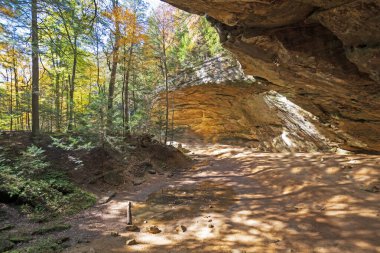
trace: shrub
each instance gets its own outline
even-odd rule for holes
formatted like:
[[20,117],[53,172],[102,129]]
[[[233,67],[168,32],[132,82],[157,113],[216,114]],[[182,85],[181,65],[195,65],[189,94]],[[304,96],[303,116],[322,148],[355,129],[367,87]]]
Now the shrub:
[[35,146],[31,146],[21,153],[21,156],[17,158],[8,158],[7,154],[4,150],[0,155],[0,199],[4,202],[12,202],[16,204],[22,205],[22,211],[32,215],[45,214],[49,216],[53,216],[61,214],[72,214],[89,207],[95,203],[95,197],[79,188],[69,181],[65,174],[52,169],[47,161],[43,150]]
[[41,148],[40,148],[33,145],[29,147],[24,151],[23,150],[21,157],[17,159],[15,164],[14,167],[18,176],[32,176],[37,175],[43,172],[44,172],[44,170],[50,166],[49,162],[44,161],[46,158],[44,154],[45,151]]
[[89,150],[94,147],[93,146],[91,142],[87,142],[81,137],[73,137],[71,136],[66,140],[62,138],[56,138],[52,136],[50,137],[52,140],[52,146],[60,148],[66,151],[71,151],[84,149],[85,150]]

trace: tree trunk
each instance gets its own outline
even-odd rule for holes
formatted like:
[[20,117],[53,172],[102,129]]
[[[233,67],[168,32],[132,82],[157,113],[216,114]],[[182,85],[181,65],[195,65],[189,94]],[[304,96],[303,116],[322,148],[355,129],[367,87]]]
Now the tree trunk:
[[[108,131],[110,131],[112,127],[112,115],[113,105],[116,77],[117,67],[119,59],[120,36],[120,25],[118,19],[116,19],[115,24],[115,43],[113,48],[112,57],[112,64],[110,80],[109,84],[108,103],[108,110],[107,125]],[[113,8],[117,8],[118,7],[118,3],[117,1],[113,1]]]
[[66,88],[65,86],[66,94],[66,122],[68,123],[69,116],[70,112],[69,109],[70,111],[70,98],[69,94],[71,78],[70,74],[68,74],[68,79],[66,81]]
[[13,69],[14,77],[15,95],[15,99],[16,105],[15,109],[17,117],[16,118],[16,130],[20,130],[20,115],[19,117],[20,109],[20,102],[19,95],[18,76],[17,67],[15,49],[13,46]]
[[60,79],[60,74],[58,73],[56,73],[55,94],[55,111],[56,131],[60,132],[61,128],[60,122],[60,83],[59,85]]
[[37,0],[32,0],[31,10],[32,18],[32,28],[31,26],[32,34],[32,136],[37,136],[40,130],[39,125],[39,54],[38,35],[38,31],[37,8]]
[[124,135],[127,136],[130,134],[129,121],[129,82],[132,59],[133,51],[133,43],[131,43],[128,56],[128,64],[127,66],[123,66],[125,67],[124,74],[124,124],[125,122],[124,131]]
[[165,136],[164,140],[165,146],[167,143],[168,134],[169,124],[169,93],[168,74],[168,70],[166,58],[166,49],[164,45],[164,60],[163,62],[164,66],[165,84],[165,97],[166,103],[165,126]]
[[[9,105],[10,121],[10,131],[13,131],[13,82],[11,72],[8,76],[8,70],[6,71],[7,75],[7,81],[11,80],[10,81],[10,100]],[[10,75],[10,79],[9,77]]]
[[77,39],[75,36],[74,41],[74,56],[72,70],[72,74],[70,83],[69,88],[69,114],[68,131],[72,131],[73,130],[74,112],[74,96],[75,82],[77,63]]

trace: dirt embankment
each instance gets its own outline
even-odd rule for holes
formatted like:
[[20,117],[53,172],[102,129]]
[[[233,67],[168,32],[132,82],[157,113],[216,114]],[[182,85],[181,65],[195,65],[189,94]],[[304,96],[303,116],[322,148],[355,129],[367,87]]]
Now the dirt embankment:
[[[84,221],[82,217],[98,219],[91,214],[102,209],[102,205],[110,201],[122,191],[133,192],[135,188],[139,187],[157,177],[168,178],[189,167],[193,161],[173,147],[163,145],[146,136],[119,141],[114,146],[109,143],[96,147],[85,142],[78,136],[56,136],[52,138],[48,136],[42,136],[37,140],[32,141],[29,133],[3,133],[0,137],[1,157],[5,160],[0,160],[2,168],[10,168],[10,172],[2,172],[0,180],[10,177],[17,183],[14,188],[9,182],[0,188],[0,193],[4,193],[8,198],[0,198],[0,252],[11,249],[21,252],[58,252],[64,247],[85,241],[96,235],[89,230],[81,231],[77,225]],[[43,150],[38,159],[32,158],[27,165],[32,167],[46,162],[47,166],[42,173],[17,179],[18,167],[23,159],[26,150],[33,145]],[[38,205],[38,198],[44,199],[44,205]],[[29,194],[28,187],[32,191],[30,196],[24,194]],[[88,210],[80,211],[90,206]]]

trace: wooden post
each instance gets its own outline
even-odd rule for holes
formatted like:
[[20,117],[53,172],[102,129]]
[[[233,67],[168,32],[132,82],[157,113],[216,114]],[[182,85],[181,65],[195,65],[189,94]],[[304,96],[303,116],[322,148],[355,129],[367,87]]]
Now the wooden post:
[[132,204],[129,200],[127,207],[127,225],[132,225]]

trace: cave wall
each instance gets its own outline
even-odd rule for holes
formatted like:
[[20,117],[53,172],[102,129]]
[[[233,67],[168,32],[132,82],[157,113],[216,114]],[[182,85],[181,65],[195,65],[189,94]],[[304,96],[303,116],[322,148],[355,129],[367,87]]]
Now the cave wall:
[[[299,152],[322,151],[330,151],[334,150],[346,141],[335,137],[334,130],[322,124],[318,118],[287,99],[286,97],[271,89],[274,85],[266,81],[254,78],[244,74],[239,63],[228,57],[216,57],[209,60],[202,65],[186,69],[178,73],[170,80],[172,88],[169,95],[169,122],[173,124],[175,131],[174,138],[178,141],[199,141],[248,146],[261,151],[281,152],[286,151]],[[154,121],[159,121],[158,115],[164,115],[166,104],[164,91],[158,90],[159,95],[153,106],[153,115],[156,115]]]
[[246,74],[264,78],[269,81],[269,88],[285,96],[291,101],[317,117],[322,124],[335,131],[336,138],[343,141],[341,147],[352,150],[380,151],[380,0],[335,0],[213,0],[164,0],[177,7],[196,14],[207,15],[218,31],[223,45],[237,57]]
[[[270,92],[258,93],[254,86],[248,86],[244,83],[222,84],[210,84],[192,87],[188,87],[173,91],[169,93],[170,100],[169,105],[170,111],[169,120],[171,126],[172,118],[175,131],[174,137],[175,141],[217,143],[245,146],[261,151],[280,152],[300,152],[329,151],[336,150],[329,139],[322,134],[323,130],[317,119],[311,114],[289,101],[283,96],[274,91]],[[165,98],[163,93],[156,105],[155,110],[164,112],[165,106]]]

